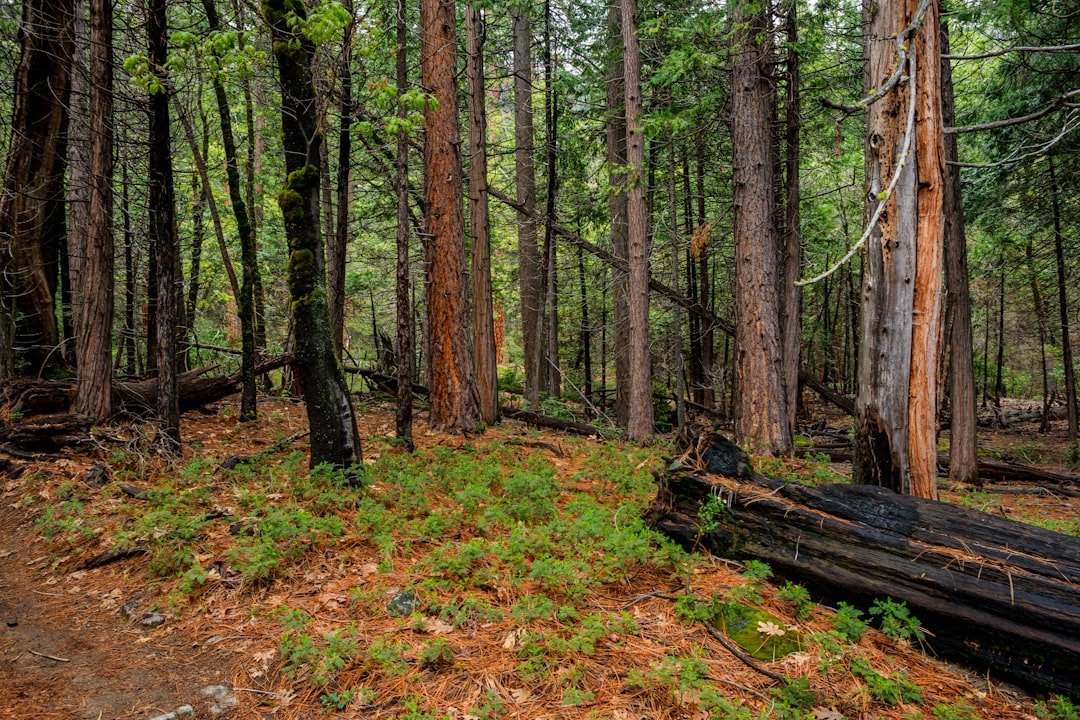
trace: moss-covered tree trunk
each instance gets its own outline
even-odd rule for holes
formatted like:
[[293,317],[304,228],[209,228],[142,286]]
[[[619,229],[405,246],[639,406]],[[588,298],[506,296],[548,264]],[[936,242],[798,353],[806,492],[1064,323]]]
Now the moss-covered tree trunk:
[[[212,73],[211,78],[219,114],[226,165],[228,187],[231,205],[241,244],[242,283],[238,300],[238,313],[241,326],[242,358],[241,362],[242,390],[240,421],[254,421],[257,416],[255,368],[254,297],[253,293],[256,259],[255,237],[247,206],[242,195],[241,183],[236,144],[231,119],[231,111],[223,82],[219,74]],[[202,0],[211,33],[220,32],[221,24],[214,0]]]
[[314,47],[311,41],[293,29],[297,24],[290,18],[306,19],[305,5],[298,0],[263,0],[262,9],[272,33],[273,49],[279,70],[282,112],[282,136],[288,182],[277,198],[284,220],[289,251],[288,275],[295,340],[295,370],[303,386],[311,434],[310,458],[312,466],[325,462],[340,468],[357,464],[361,458],[361,447],[353,412],[341,369],[333,351],[319,227],[319,161],[322,136],[316,117],[317,107],[311,71]]

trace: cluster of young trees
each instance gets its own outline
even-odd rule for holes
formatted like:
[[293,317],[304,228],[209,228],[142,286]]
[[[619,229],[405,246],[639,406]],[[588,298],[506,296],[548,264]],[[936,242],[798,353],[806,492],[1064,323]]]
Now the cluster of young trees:
[[[1079,12],[1030,0],[955,5],[933,0],[803,3],[798,0],[535,2],[264,0],[260,6],[221,0],[159,0],[115,5],[108,0],[25,0],[5,22],[1,73],[10,78],[4,193],[0,200],[0,378],[75,373],[73,410],[103,421],[113,414],[113,375],[154,375],[162,439],[179,444],[178,378],[200,352],[239,349],[243,379],[240,420],[256,418],[257,360],[275,350],[294,354],[289,390],[303,392],[312,425],[312,462],[357,463],[361,446],[343,371],[361,358],[398,378],[398,435],[411,446],[412,390],[418,378],[428,387],[432,427],[469,432],[498,420],[500,381],[537,409],[561,397],[645,440],[663,423],[685,430],[689,410],[731,420],[738,440],[760,452],[791,452],[805,386],[854,411],[859,479],[922,496],[934,496],[938,424],[945,406],[951,427],[951,476],[975,480],[975,406],[1023,381],[1028,357],[1038,357],[1047,416],[1061,386],[1075,446],[1077,421],[1070,339],[1069,241],[1076,223],[1075,169],[1063,158],[1076,147]],[[204,254],[208,214],[218,253]],[[996,376],[990,385],[991,335],[996,341]],[[1005,363],[1007,342],[1020,351]]]

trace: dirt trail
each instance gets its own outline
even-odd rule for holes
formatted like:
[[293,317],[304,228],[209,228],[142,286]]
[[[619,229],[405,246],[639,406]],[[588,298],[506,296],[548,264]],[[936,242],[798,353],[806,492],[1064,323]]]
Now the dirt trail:
[[118,608],[129,598],[114,592],[111,597],[95,589],[93,573],[119,572],[109,569],[78,573],[48,570],[54,554],[36,540],[22,510],[11,507],[16,498],[9,494],[0,500],[0,718],[46,720],[144,720],[187,704],[195,706],[201,718],[209,715],[201,707],[200,688],[228,680],[228,657],[220,650],[193,647],[189,640],[169,633],[168,624],[154,631],[119,617]]

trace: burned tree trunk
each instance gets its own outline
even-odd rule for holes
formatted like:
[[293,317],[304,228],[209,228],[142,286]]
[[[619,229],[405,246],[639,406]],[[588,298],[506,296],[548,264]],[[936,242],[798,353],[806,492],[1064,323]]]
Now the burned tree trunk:
[[[801,486],[754,475],[742,451],[721,437],[705,437],[687,464],[702,468],[700,472],[682,470],[662,477],[658,498],[650,512],[651,523],[686,546],[697,546],[721,555],[765,560],[781,575],[804,582],[832,596],[863,599],[888,596],[905,602],[935,636],[931,644],[936,651],[962,658],[1032,686],[1074,695],[1080,691],[1080,554],[1080,539],[935,501],[896,494],[885,488],[862,485]],[[699,528],[699,511],[706,498],[721,497],[727,510],[714,518],[716,529],[704,534]]]

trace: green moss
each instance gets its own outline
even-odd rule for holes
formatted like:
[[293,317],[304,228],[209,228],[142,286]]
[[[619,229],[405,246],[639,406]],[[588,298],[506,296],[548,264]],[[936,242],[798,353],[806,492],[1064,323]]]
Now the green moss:
[[304,215],[303,198],[299,193],[289,187],[281,191],[278,195],[278,203],[284,217],[284,221],[288,224],[303,223]]
[[319,177],[318,169],[314,166],[309,164],[288,174],[287,188],[301,194],[319,181]]
[[802,649],[805,645],[803,636],[780,619],[759,609],[739,603],[724,603],[717,607],[713,617],[713,624],[757,660],[772,661]]

